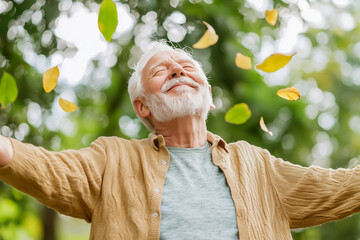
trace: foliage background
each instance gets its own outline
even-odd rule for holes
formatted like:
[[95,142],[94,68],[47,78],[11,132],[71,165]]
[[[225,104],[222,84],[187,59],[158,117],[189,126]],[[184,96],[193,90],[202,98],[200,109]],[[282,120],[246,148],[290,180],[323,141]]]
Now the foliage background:
[[[244,140],[267,149],[274,155],[304,166],[315,164],[325,167],[351,167],[357,164],[360,158],[360,2],[355,0],[234,0],[230,1],[212,0],[173,0],[167,1],[145,0],[115,1],[118,7],[124,10],[133,22],[128,30],[115,35],[111,43],[103,42],[104,50],[91,58],[80,81],[72,84],[70,76],[78,74],[76,70],[59,79],[58,87],[48,95],[42,89],[42,73],[48,68],[58,64],[62,76],[62,64],[67,59],[75,58],[79,49],[77,44],[59,37],[56,30],[61,18],[74,16],[82,9],[94,14],[98,13],[100,1],[42,0],[25,0],[8,1],[0,0],[0,76],[5,70],[15,77],[19,90],[19,96],[16,102],[0,110],[0,130],[2,134],[56,151],[69,148],[77,149],[89,145],[97,136],[114,135],[125,138],[144,138],[149,133],[138,121],[130,103],[127,91],[127,82],[132,66],[142,51],[147,48],[153,39],[167,39],[173,41],[176,46],[185,47],[202,63],[213,87],[213,97],[217,109],[210,114],[208,121],[208,129],[229,141]],[[89,226],[83,222],[60,216],[29,197],[0,182],[0,239],[88,239]],[[293,230],[293,239],[360,239],[360,221],[359,214],[346,219],[307,229]],[[234,60],[237,51],[251,57],[254,63],[259,63],[267,56],[274,52],[297,53],[288,66],[276,73],[266,74],[253,70],[241,70],[236,67]],[[252,117],[243,125],[232,125],[224,122],[224,115],[231,106],[241,102],[247,103],[252,111]],[[211,24],[219,36],[219,42],[210,48],[202,50],[194,50],[190,47],[199,39],[205,30],[202,20]],[[276,90],[290,86],[298,87],[302,96],[300,101],[288,102],[276,96]],[[81,109],[71,114],[62,113],[57,104],[58,98],[64,95],[76,103]],[[264,21],[264,9],[277,8],[280,14],[278,23],[273,27]],[[275,133],[273,138],[259,130],[259,120],[263,115],[269,129]]]

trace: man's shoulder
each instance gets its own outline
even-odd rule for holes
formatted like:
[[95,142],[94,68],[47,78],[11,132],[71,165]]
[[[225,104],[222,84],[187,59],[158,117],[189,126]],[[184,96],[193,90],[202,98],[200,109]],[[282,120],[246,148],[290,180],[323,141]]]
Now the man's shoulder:
[[239,140],[237,141],[228,143],[229,146],[237,146],[252,147],[256,147],[256,146],[251,144],[245,140]]
[[100,136],[93,142],[98,142],[102,144],[105,148],[108,147],[117,147],[124,148],[122,147],[129,148],[139,146],[145,146],[149,145],[149,140],[148,138],[138,139],[128,139],[116,136]]
[[255,155],[257,156],[262,155],[266,155],[270,152],[268,150],[255,145],[245,140],[240,140],[238,141],[229,143],[228,146],[229,149],[239,151],[243,153],[245,153]]
[[256,146],[252,144],[245,140],[239,140],[232,142],[228,142],[226,143],[227,147],[232,148],[249,148],[256,147]]
[[216,142],[222,146],[226,147],[224,148],[226,149],[230,149],[231,151],[244,149],[252,150],[254,151],[262,149],[244,140],[240,140],[233,142],[227,143],[220,135],[212,133],[213,132],[208,131],[208,141],[212,142],[210,143]]

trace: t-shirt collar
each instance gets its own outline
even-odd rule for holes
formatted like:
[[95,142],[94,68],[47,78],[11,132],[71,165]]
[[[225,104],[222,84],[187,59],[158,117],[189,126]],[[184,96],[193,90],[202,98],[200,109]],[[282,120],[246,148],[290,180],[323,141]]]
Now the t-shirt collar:
[[[218,146],[222,148],[227,152],[228,152],[228,147],[226,142],[220,137],[208,131],[207,134],[207,140],[210,144],[213,148],[214,147]],[[150,133],[148,138],[152,146],[155,150],[159,150],[161,147],[165,147],[165,141],[164,137],[160,134],[158,135],[154,133]]]

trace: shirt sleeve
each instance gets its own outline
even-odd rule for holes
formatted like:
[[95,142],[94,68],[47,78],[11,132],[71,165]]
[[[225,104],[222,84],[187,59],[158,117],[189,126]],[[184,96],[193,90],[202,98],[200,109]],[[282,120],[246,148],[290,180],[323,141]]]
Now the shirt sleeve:
[[45,205],[63,214],[78,218],[84,219],[88,222],[91,222],[92,213],[95,205],[100,194],[103,173],[105,168],[106,160],[106,152],[104,148],[102,139],[98,138],[89,147],[78,150],[67,150],[59,152],[55,152],[49,151],[43,148],[20,142],[14,139],[10,139],[14,150],[14,158],[7,166],[0,168],[0,180],[35,198]]
[[264,150],[262,154],[267,161],[269,174],[282,206],[283,211],[287,216],[291,228],[300,228],[318,225],[329,221],[338,220],[360,211],[360,166],[350,169],[338,168],[340,169],[327,169],[316,166],[304,167],[290,163],[274,157],[270,155],[268,151]]

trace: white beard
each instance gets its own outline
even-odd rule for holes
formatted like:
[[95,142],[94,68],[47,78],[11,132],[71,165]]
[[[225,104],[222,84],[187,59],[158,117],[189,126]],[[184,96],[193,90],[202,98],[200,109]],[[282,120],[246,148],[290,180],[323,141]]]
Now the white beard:
[[[203,117],[206,121],[212,100],[207,86],[200,85],[193,80],[187,77],[179,77],[181,78],[172,79],[166,82],[161,89],[161,93],[157,94],[148,94],[145,96],[146,104],[156,121],[162,122],[166,122],[172,120],[176,118],[187,116],[198,116]],[[166,93],[172,86],[180,82],[185,82],[190,84],[196,88],[195,90],[187,85],[179,86],[174,89],[177,94],[175,95],[170,95]]]

